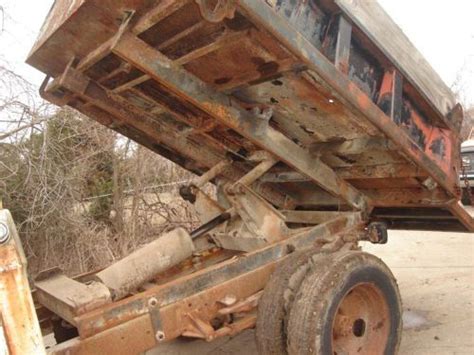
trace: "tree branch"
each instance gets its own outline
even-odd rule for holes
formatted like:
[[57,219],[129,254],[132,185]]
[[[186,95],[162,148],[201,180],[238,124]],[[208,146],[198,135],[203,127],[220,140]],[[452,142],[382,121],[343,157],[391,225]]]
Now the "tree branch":
[[23,125],[14,129],[10,131],[0,135],[0,141],[5,139],[25,129],[26,129],[30,128],[47,120],[47,118],[43,118],[41,119],[32,121],[31,123]]

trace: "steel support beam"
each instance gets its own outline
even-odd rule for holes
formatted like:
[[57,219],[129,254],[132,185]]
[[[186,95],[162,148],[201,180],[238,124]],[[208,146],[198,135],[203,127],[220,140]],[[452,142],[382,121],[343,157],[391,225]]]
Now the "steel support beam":
[[[384,189],[364,189],[363,191],[371,200],[372,206],[377,207],[446,207],[452,200],[443,189],[437,188],[431,191],[424,188],[388,188]],[[308,191],[300,192],[296,197],[301,205],[319,206],[322,205],[334,205],[335,201],[331,201],[320,191]]]
[[345,74],[349,74],[349,62],[351,42],[352,32],[352,28],[351,24],[350,24],[341,13],[338,20],[338,30],[336,46],[335,61],[335,67]]
[[[406,163],[393,163],[389,164],[385,164],[369,166],[361,165],[334,168],[334,170],[338,176],[344,179],[370,179],[393,178],[403,178],[426,177],[427,173],[423,171],[412,164]],[[274,183],[301,182],[310,181],[307,177],[297,172],[291,171],[268,173],[263,176],[260,181],[265,182]]]
[[157,6],[149,10],[146,14],[142,16],[139,20],[133,27],[132,32],[136,34],[142,33],[150,28],[163,19],[169,16],[181,8],[185,5],[191,2],[191,0],[163,0],[159,1]]
[[359,138],[342,142],[337,142],[315,143],[310,146],[310,151],[316,154],[340,154],[357,155],[372,151],[391,151],[396,150],[396,146],[390,141],[384,138],[378,137],[369,137],[367,138]]
[[269,126],[267,121],[243,109],[236,100],[222,93],[217,92],[213,88],[174,63],[131,33],[125,32],[112,50],[115,54],[147,74],[177,96],[199,108],[226,126],[236,131],[261,148],[273,154],[279,159],[304,174],[321,187],[335,196],[339,196],[355,209],[365,210],[367,203],[366,198],[358,191],[343,180],[339,178],[331,168],[315,158],[306,150],[302,148],[278,131]]
[[[80,105],[76,107],[80,112],[92,117],[99,122],[110,127],[115,127],[116,131],[123,132],[130,128],[136,131],[144,133],[137,136],[146,136],[151,142],[139,142],[156,151],[157,144],[162,144],[174,151],[210,168],[225,158],[224,154],[213,149],[207,148],[184,136],[177,134],[176,130],[166,124],[161,120],[153,119],[137,108],[119,99],[118,95],[111,93],[73,68],[69,67],[57,78],[47,86],[46,93],[57,88],[64,88],[88,103],[88,105]],[[260,194],[276,205],[283,206],[292,202],[286,195],[263,184],[255,189]],[[241,178],[246,172],[234,164],[227,168],[224,175],[234,181]],[[136,140],[135,135],[129,138]]]
[[474,230],[474,220],[472,216],[465,208],[460,201],[452,201],[450,205],[448,206],[448,210],[465,226],[468,231],[473,232]]
[[[274,267],[274,262],[279,261],[288,254],[288,250],[310,248],[317,240],[346,232],[365,225],[360,212],[353,212],[335,218],[322,224],[262,249],[249,253],[242,257],[231,259],[216,265],[156,287],[149,290],[81,316],[76,319],[79,332],[81,338],[100,337],[99,333],[113,331],[118,331],[132,320],[145,315],[149,322],[148,314],[149,310],[148,303],[151,298],[158,300],[157,309],[163,309],[195,295],[211,293],[211,288],[216,287],[226,282],[232,283],[232,279],[246,275],[250,277],[255,273],[261,272],[262,269]],[[265,286],[267,279],[262,277],[259,285],[254,284],[256,290],[261,289]],[[163,329],[167,330],[167,325],[162,324]]]
[[318,224],[324,223],[328,220],[339,217],[352,212],[345,212],[323,211],[317,211],[295,210],[282,210],[281,212],[285,218],[285,222],[290,223]]

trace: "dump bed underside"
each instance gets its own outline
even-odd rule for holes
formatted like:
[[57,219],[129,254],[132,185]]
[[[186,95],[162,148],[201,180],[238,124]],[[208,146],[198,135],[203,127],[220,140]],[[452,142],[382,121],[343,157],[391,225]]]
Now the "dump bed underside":
[[352,7],[353,1],[228,1],[227,17],[217,21],[206,14],[205,1],[183,0],[145,1],[57,0],[37,42],[27,61],[54,79],[47,81],[42,89],[44,97],[58,104],[70,106],[197,174],[201,174],[224,159],[233,159],[233,165],[222,172],[221,177],[234,182],[257,164],[248,158],[257,151],[265,150],[280,160],[253,188],[279,209],[345,210],[370,206],[371,218],[388,221],[393,228],[474,230],[473,220],[458,203],[459,129],[463,113],[443,83],[427,64],[419,59],[419,73],[406,56],[397,61],[397,46],[419,57],[395,24],[388,26],[397,40],[389,47],[365,16],[371,11],[385,13],[378,7]]

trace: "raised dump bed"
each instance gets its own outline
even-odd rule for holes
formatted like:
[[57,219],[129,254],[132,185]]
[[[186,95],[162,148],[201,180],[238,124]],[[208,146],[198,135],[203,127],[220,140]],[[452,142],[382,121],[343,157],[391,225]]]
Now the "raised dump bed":
[[264,197],[279,208],[304,209],[319,207],[326,210],[370,206],[372,217],[388,221],[392,227],[433,228],[435,223],[443,228],[474,229],[472,221],[457,204],[459,197],[459,131],[463,115],[451,92],[399,29],[375,2],[341,0],[300,2],[271,0],[267,1],[162,1],[152,5],[150,1],[75,1],[57,0],[27,61],[48,75],[43,95],[59,105],[68,105],[200,175],[228,156],[236,162],[221,175],[234,181],[253,166],[247,159],[253,152],[264,149],[280,160],[261,180]]
[[[299,291],[306,297],[326,297],[364,312],[366,318],[324,320],[318,336],[332,329],[334,344],[324,343],[314,353],[332,353],[333,345],[350,354],[357,344],[368,353],[391,353],[397,346],[400,333],[398,292],[388,269],[370,257],[354,250],[358,240],[385,241],[387,228],[474,231],[474,221],[459,202],[460,129],[464,113],[451,92],[396,25],[375,1],[339,0],[158,0],[56,0],[27,62],[47,75],[41,89],[42,96],[53,103],[70,106],[200,176],[193,184],[181,187],[181,195],[196,206],[203,225],[191,234],[177,230],[190,250],[172,262],[173,269],[155,265],[153,285],[129,298],[140,282],[150,281],[144,257],[151,251],[139,251],[95,276],[101,299],[71,301],[71,293],[54,293],[59,284],[68,284],[82,295],[91,287],[54,272],[37,283],[39,301],[77,329],[80,337],[59,345],[58,351],[76,350],[88,353],[105,349],[117,353],[140,351],[178,336],[200,337],[209,340],[256,325],[253,312],[272,271],[277,265],[289,265],[287,253],[310,247],[335,252],[332,258],[321,252],[311,265],[323,265],[338,271],[343,263],[355,267],[335,274],[331,284],[346,280],[357,267],[377,269],[385,278],[383,287],[370,275],[366,286],[354,285],[355,294],[371,295],[365,307],[345,295],[310,295],[307,279]],[[297,320],[307,314],[321,314],[301,304],[289,317],[290,331],[277,335],[280,302],[279,293],[295,268],[285,266],[264,289],[259,313],[275,304],[274,315],[258,316],[257,336],[262,353],[281,345],[271,343],[289,336],[287,352],[303,354],[313,346],[299,336]],[[204,251],[208,262],[187,270],[180,261]],[[218,201],[206,196],[200,188],[208,180],[218,185]],[[307,253],[293,258],[290,265],[302,266],[310,257]],[[381,327],[364,333],[375,320]],[[348,333],[343,328],[348,321],[354,329]],[[315,280],[325,290],[325,278]],[[142,271],[132,270],[137,261]],[[173,254],[169,243],[165,251]],[[148,248],[162,248],[159,243]]]

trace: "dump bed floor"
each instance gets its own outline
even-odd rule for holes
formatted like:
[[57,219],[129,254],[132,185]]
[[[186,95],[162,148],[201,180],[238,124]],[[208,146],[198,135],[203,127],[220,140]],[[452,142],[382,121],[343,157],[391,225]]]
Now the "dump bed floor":
[[[221,173],[221,177],[234,182],[257,164],[248,158],[257,151],[264,150],[277,158],[280,162],[260,179],[256,190],[280,210],[313,209],[328,210],[369,209],[372,219],[388,221],[393,228],[474,230],[474,221],[459,203],[459,129],[462,119],[462,110],[441,80],[378,5],[353,7],[357,2],[323,0],[304,2],[273,0],[219,1],[216,9],[206,1],[182,0],[144,1],[57,0],[27,62],[49,75],[42,88],[43,96],[54,103],[70,106],[197,174],[201,174],[224,159],[233,159],[233,165]],[[384,39],[371,14],[377,14],[377,20],[388,24],[392,36]],[[412,54],[413,61],[403,56],[404,50]]]

